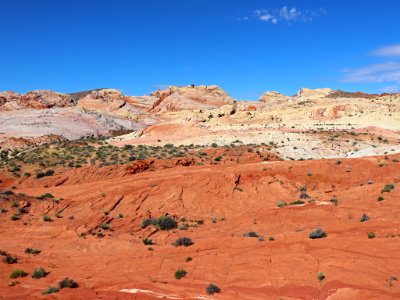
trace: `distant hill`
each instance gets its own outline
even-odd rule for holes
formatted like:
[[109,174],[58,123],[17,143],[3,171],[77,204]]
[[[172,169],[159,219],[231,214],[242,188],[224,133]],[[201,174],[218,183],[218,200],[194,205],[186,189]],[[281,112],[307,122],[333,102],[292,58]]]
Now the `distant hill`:
[[67,94],[71,97],[75,103],[80,99],[91,93],[93,91],[98,91],[107,88],[97,88],[99,89],[94,89],[90,90],[75,92]]

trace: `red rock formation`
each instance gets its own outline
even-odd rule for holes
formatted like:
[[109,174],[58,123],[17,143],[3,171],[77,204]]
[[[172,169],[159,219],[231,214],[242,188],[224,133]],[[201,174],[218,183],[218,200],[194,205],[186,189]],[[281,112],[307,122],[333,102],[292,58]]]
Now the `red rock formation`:
[[39,90],[35,91],[29,92],[21,96],[19,101],[19,105],[23,108],[28,108],[41,109],[55,107],[67,107],[75,105],[72,99],[69,95],[54,92],[49,90]]

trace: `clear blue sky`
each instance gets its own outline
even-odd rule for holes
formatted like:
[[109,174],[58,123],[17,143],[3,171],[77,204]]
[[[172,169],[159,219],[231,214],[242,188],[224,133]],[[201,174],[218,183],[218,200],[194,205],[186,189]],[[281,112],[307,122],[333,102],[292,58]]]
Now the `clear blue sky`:
[[263,91],[274,90],[293,95],[300,87],[328,87],[352,91],[359,90],[369,92],[394,91],[400,88],[400,0],[286,0],[93,0],[0,0],[1,21],[0,32],[0,90],[13,90],[20,93],[36,89],[49,89],[65,93],[101,87],[116,88],[129,95],[141,95],[166,85],[217,84],[235,98],[244,99],[257,99]]

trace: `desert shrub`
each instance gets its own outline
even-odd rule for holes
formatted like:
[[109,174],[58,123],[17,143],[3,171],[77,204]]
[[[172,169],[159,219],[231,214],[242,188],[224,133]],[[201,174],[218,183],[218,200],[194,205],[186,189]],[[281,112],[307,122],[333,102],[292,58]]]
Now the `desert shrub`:
[[220,291],[220,288],[217,286],[211,283],[211,284],[208,285],[205,290],[206,290],[206,293],[211,295],[217,293],[221,292]]
[[47,222],[51,222],[52,220],[50,216],[48,215],[44,215],[43,217],[43,221]]
[[35,268],[31,276],[32,278],[39,279],[44,277],[49,273],[47,272],[41,267],[39,269]]
[[143,229],[151,225],[155,225],[156,224],[156,220],[151,218],[147,218],[147,219],[142,220],[141,227]]
[[245,234],[244,232],[243,237],[251,237],[255,238],[259,237],[257,233],[252,231],[246,233]]
[[335,197],[334,197],[330,199],[330,202],[335,204],[337,207],[338,203],[338,199]]
[[17,207],[18,214],[24,214],[28,212],[27,208],[23,207],[19,207],[18,209]]
[[36,178],[39,179],[45,177],[45,173],[43,172],[37,172],[36,174]]
[[100,228],[104,230],[106,230],[110,229],[110,225],[108,223],[104,223],[100,225]]
[[36,255],[41,253],[41,250],[32,248],[26,248],[25,251],[25,253],[29,254],[33,254]]
[[386,192],[390,192],[394,189],[394,185],[392,184],[386,184],[384,187],[384,189],[383,187],[381,191],[382,193]]
[[28,274],[23,270],[21,269],[17,269],[13,271],[9,276],[10,279],[15,279],[20,277],[24,277]]
[[372,239],[375,238],[376,234],[375,236],[375,233],[371,232],[369,232],[367,236],[368,236],[368,239]]
[[183,246],[186,247],[190,246],[194,244],[193,242],[190,238],[186,237],[181,237],[179,238],[172,244],[177,247],[179,246]]
[[307,193],[303,192],[302,192],[299,197],[301,198],[299,199],[305,199],[309,198],[309,195]]
[[317,276],[318,281],[321,281],[325,279],[325,276],[323,272],[319,272],[318,271]]
[[301,200],[297,200],[297,201],[290,202],[289,205],[300,205],[305,203],[305,202]]
[[369,220],[368,214],[367,216],[365,213],[361,216],[360,221],[360,222],[364,222],[368,220]]
[[143,240],[144,245],[153,245],[153,243],[151,239],[146,238],[144,239]]
[[14,214],[13,214],[10,219],[13,221],[16,221],[20,219],[20,217],[18,215]]
[[41,293],[44,295],[50,294],[54,293],[59,292],[59,288],[55,287],[47,287],[49,288],[45,290]]
[[48,169],[47,171],[46,169],[45,176],[52,176],[54,174],[54,170],[50,169]]
[[42,194],[42,195],[38,197],[38,199],[53,198],[55,197],[50,193],[44,193],[46,194]]
[[377,201],[379,201],[379,202],[384,200],[384,197],[380,196],[378,196]]
[[187,272],[183,269],[179,269],[177,270],[176,270],[174,275],[176,279],[180,280],[182,278],[186,276]]
[[317,229],[309,233],[309,238],[312,239],[324,238],[328,236],[327,235],[321,228],[317,228]]
[[15,193],[11,190],[6,190],[2,192],[2,194],[7,195],[14,195]]
[[287,204],[287,203],[283,201],[277,201],[276,204],[276,206],[280,208],[288,205]]
[[2,260],[4,263],[8,264],[12,264],[17,263],[18,259],[14,257],[13,257],[10,255],[5,255]]
[[65,278],[59,282],[58,285],[60,289],[65,288],[77,288],[78,286],[78,285],[74,280],[67,278]]
[[161,230],[168,230],[173,229],[177,227],[177,222],[172,218],[168,216],[162,216],[156,220],[156,226]]
[[192,261],[192,257],[188,256],[190,257],[186,257],[185,260],[187,262]]

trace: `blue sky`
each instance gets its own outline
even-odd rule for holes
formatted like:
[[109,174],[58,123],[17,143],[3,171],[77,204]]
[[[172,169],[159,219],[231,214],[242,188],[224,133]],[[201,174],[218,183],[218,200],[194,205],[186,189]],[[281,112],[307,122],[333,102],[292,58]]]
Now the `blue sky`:
[[396,0],[296,0],[112,0],[0,0],[1,21],[0,32],[0,90],[13,90],[20,93],[36,89],[50,89],[65,93],[101,87],[116,88],[129,95],[141,95],[167,85],[208,84],[217,84],[235,98],[256,100],[264,91],[273,90],[292,95],[301,87],[328,87],[352,91],[378,92],[400,90],[400,31],[395,28],[400,28],[400,1]]

